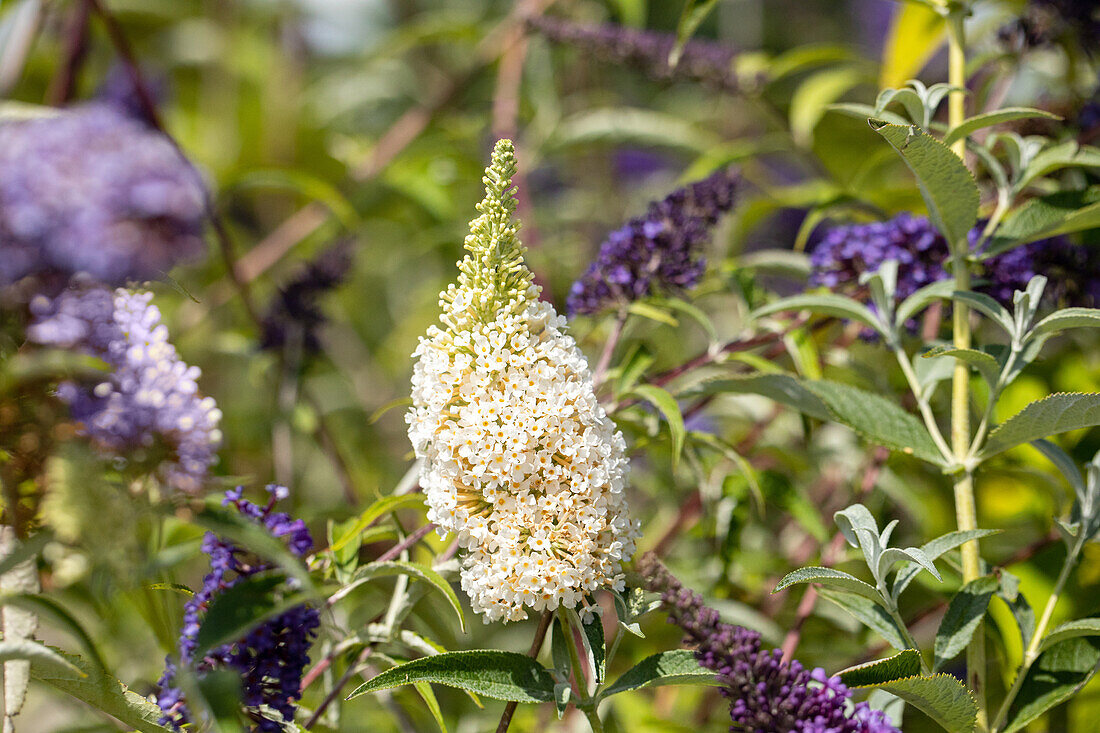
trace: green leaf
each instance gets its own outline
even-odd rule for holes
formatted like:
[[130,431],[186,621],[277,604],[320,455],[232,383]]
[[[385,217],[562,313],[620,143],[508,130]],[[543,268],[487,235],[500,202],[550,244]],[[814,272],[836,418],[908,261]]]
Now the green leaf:
[[41,594],[17,593],[0,597],[0,606],[15,606],[34,614],[39,618],[64,629],[76,639],[90,658],[90,663],[105,669],[105,664],[96,643],[80,622],[66,609],[53,598]]
[[944,458],[921,421],[890,400],[874,393],[844,384],[822,380],[804,382],[805,387],[821,400],[835,419],[853,430],[872,443],[905,453],[935,464],[943,464]]
[[[0,647],[8,652],[8,656],[0,656],[0,725],[5,731],[14,730],[14,718],[21,710],[24,703],[30,675],[30,654],[53,655],[52,651],[32,641],[33,636],[38,627],[38,619],[33,611],[15,605],[0,606]],[[4,564],[8,566],[0,577],[0,589],[3,593],[34,594],[40,590],[37,564],[34,555],[29,555],[17,563],[8,560],[24,553],[19,553],[22,548],[13,527],[0,525],[0,551],[3,555]]]
[[967,688],[955,677],[940,673],[930,676],[913,676],[881,685],[878,687],[893,694],[922,711],[950,733],[971,733],[974,729],[978,710],[977,703]]
[[860,66],[846,65],[827,68],[812,74],[802,81],[791,96],[789,108],[789,123],[792,135],[797,143],[806,147],[812,146],[814,130],[831,105],[852,89],[869,80],[867,74]]
[[668,424],[672,443],[673,469],[678,465],[682,453],[686,432],[683,417],[678,404],[668,391],[651,384],[641,384],[634,387],[631,392],[639,397],[652,404],[664,417]]
[[1028,337],[1033,338],[1046,337],[1054,333],[1072,328],[1093,327],[1100,327],[1100,309],[1074,307],[1060,310],[1053,313],[1039,321],[1031,331]]
[[982,257],[989,257],[1014,247],[1053,236],[1094,228],[1100,226],[1100,185],[1083,190],[1063,191],[1030,200],[1009,214],[995,232],[988,245],[982,253]]
[[336,553],[359,535],[368,527],[382,516],[403,508],[422,507],[425,501],[421,494],[410,493],[400,495],[383,497],[370,505],[360,516],[354,525],[341,535],[332,545],[329,549]]
[[365,583],[378,578],[399,575],[406,575],[425,581],[442,594],[454,611],[462,631],[466,629],[460,601],[448,582],[436,571],[422,564],[403,561],[388,561],[384,562],[373,562],[359,569],[351,582],[342,587],[330,596],[329,603],[335,603],[348,595],[352,590]]
[[895,655],[890,657],[854,666],[838,672],[836,676],[848,687],[853,688],[875,686],[903,678],[919,675],[921,670],[921,656],[919,651],[914,649],[907,649]]
[[[1019,578],[1006,570],[1000,569],[1000,583],[996,594],[1005,604],[1011,613],[1018,628],[1021,638],[1022,648],[1027,648],[1030,643],[1035,627],[1035,614],[1024,594],[1020,592],[1019,587],[1020,582]],[[983,565],[983,571],[988,570]]]
[[1032,403],[993,430],[979,455],[983,459],[998,454],[1015,446],[1052,435],[1094,426],[1100,424],[1100,393],[1057,393]]
[[949,146],[956,141],[968,136],[977,130],[1005,122],[1022,119],[1045,118],[1045,119],[1062,120],[1059,116],[1043,110],[1032,108],[1010,107],[986,113],[979,114],[967,119],[948,131],[943,140],[944,144]]
[[896,10],[890,30],[884,45],[879,87],[898,87],[918,74],[945,41],[946,35],[946,25],[942,16],[930,8],[922,5],[904,4]]
[[964,163],[951,149],[914,126],[893,125],[872,120],[870,125],[897,150],[915,175],[933,223],[953,247],[966,243],[967,234],[976,223],[980,197],[976,183]]
[[1003,733],[1012,733],[1025,727],[1048,710],[1073,697],[1093,676],[1100,661],[1100,637],[1077,637],[1063,640],[1045,651],[1030,668],[1009,712]]
[[648,687],[667,685],[688,685],[695,684],[720,686],[714,672],[701,666],[696,659],[693,651],[680,649],[654,654],[644,659],[626,672],[599,694],[601,699],[627,691]]
[[354,690],[346,699],[351,699],[368,693],[419,682],[438,683],[494,699],[528,703],[550,702],[554,699],[554,681],[549,671],[532,658],[519,653],[491,650],[452,651],[411,661],[380,673]]
[[960,589],[952,599],[937,632],[934,648],[934,660],[933,669],[938,670],[948,661],[952,659],[967,646],[985,615],[989,602],[999,585],[998,579],[992,576],[986,576],[969,582]]
[[1100,163],[1095,148],[1081,147],[1073,139],[1062,143],[1055,144],[1042,150],[1033,157],[1015,187],[1016,191],[1022,191],[1035,180],[1067,167],[1097,167]]
[[412,685],[423,700],[436,723],[442,733],[447,733],[447,729],[439,703],[429,683],[425,682],[417,682]]
[[670,67],[676,67],[683,49],[697,29],[717,4],[717,0],[687,0],[680,16],[677,27],[676,43],[670,53],[668,63]]
[[827,110],[865,121],[875,118],[894,124],[906,125],[910,123],[908,119],[894,112],[887,110],[877,110],[870,105],[855,103],[836,103],[828,106]]
[[930,304],[938,300],[950,298],[954,288],[954,280],[941,280],[920,288],[898,305],[895,316],[895,325],[899,328]]
[[679,326],[679,322],[675,317],[658,307],[650,303],[643,301],[633,301],[627,308],[628,312],[671,327],[675,328]]
[[[60,676],[84,677],[84,673],[68,659],[56,650],[32,639],[6,639],[0,640],[0,662],[4,663],[5,671],[5,681],[7,685],[7,669],[11,661],[24,661],[27,665],[27,674],[29,678],[31,662],[37,665],[44,671]],[[5,715],[11,719],[19,710],[9,706],[5,708]],[[5,700],[6,707],[9,701]],[[22,701],[20,693],[20,705]]]
[[878,604],[885,605],[882,596],[875,587],[845,572],[831,568],[819,567],[806,567],[787,573],[772,592],[776,593],[792,585],[802,583],[817,583],[859,595]]
[[943,346],[938,346],[922,354],[922,358],[933,358],[943,356],[952,357],[974,367],[982,376],[990,386],[995,386],[1000,376],[1001,366],[995,358],[986,352],[973,349],[962,349]]
[[854,321],[862,324],[883,336],[882,327],[875,315],[862,303],[840,295],[825,293],[805,294],[783,298],[758,308],[750,314],[749,320],[756,320],[764,316],[780,312],[807,310],[813,312]]
[[582,624],[584,645],[595,674],[595,680],[597,684],[603,683],[605,677],[606,661],[605,638],[601,614],[592,614],[588,622]]
[[1039,650],[1043,651],[1067,639],[1085,636],[1100,636],[1100,618],[1093,617],[1075,620],[1064,623],[1055,628],[1044,637]]
[[1011,314],[993,298],[985,294],[967,291],[953,291],[952,298],[982,313],[999,325],[1010,336],[1016,336],[1015,322]]
[[896,649],[905,650],[909,648],[901,630],[883,606],[861,595],[822,586],[817,591],[819,595],[844,610],[880,636]]
[[82,659],[78,656],[59,651],[58,653],[79,670],[80,674],[64,672],[51,665],[42,665],[32,659],[31,675],[36,679],[72,696],[117,719],[125,725],[144,733],[171,733],[170,729],[160,726],[157,721],[163,716],[163,711],[144,697],[128,690],[126,686],[104,672],[101,666]]
[[[933,561],[937,559],[945,553],[958,547],[968,541],[1000,533],[1001,530],[985,529],[954,531],[932,540],[921,547],[926,557]],[[891,593],[896,602],[902,593],[923,568],[914,562],[901,567],[896,575]]]
[[732,394],[745,393],[761,395],[816,419],[826,421],[831,419],[831,415],[823,402],[812,392],[805,387],[802,381],[789,374],[754,374],[742,377],[721,378],[704,381],[681,394],[684,398],[722,394],[727,393]]
[[244,578],[219,594],[211,601],[195,639],[196,644],[195,659],[201,659],[213,648],[240,640],[251,630],[263,622],[295,606],[301,605],[305,598],[300,594],[292,594],[287,597],[280,597],[280,589],[285,587],[286,579],[280,572],[264,572]]

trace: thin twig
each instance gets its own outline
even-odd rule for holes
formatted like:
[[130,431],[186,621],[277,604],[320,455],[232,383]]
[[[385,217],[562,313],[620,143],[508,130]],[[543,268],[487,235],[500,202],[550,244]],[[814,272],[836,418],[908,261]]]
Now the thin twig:
[[327,709],[340,693],[343,688],[361,665],[372,652],[372,646],[365,646],[354,663],[350,664],[343,674],[303,726],[306,730],[311,729],[318,721]]
[[89,23],[91,7],[90,0],[78,0],[66,29],[64,45],[63,62],[59,64],[46,92],[46,101],[48,105],[58,107],[64,105],[72,98],[79,73],[87,56]]
[[[528,652],[528,656],[532,658],[536,658],[541,649],[546,635],[553,618],[552,612],[544,611],[540,620],[532,644]],[[510,701],[506,705],[496,730],[496,733],[506,733],[509,727],[517,705],[516,701]]]
[[437,524],[429,522],[406,537],[403,541],[379,556],[375,562],[385,562],[393,559],[414,545],[436,528]]

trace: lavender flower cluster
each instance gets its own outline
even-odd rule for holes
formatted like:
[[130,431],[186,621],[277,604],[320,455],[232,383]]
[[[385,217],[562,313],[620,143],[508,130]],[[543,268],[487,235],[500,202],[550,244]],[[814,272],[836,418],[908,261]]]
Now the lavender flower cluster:
[[159,276],[177,262],[196,257],[204,251],[205,191],[196,171],[165,136],[108,104],[91,104],[52,116],[0,124],[0,279],[1,286],[33,274],[58,276],[63,280],[76,273],[86,273],[111,286]]
[[529,19],[527,27],[552,41],[572,46],[610,63],[638,68],[655,79],[700,81],[727,92],[738,92],[745,86],[734,66],[737,50],[722,44],[692,39],[684,47],[676,64],[669,64],[670,54],[676,43],[676,37],[671,34],[627,28],[613,25],[585,25],[558,18],[542,16]]
[[222,414],[211,397],[201,397],[196,384],[202,370],[182,362],[168,338],[167,327],[160,323],[160,311],[151,303],[152,293],[92,287],[65,291],[53,299],[39,295],[30,305],[35,320],[27,331],[29,339],[40,344],[73,349],[103,359],[113,370],[104,381],[93,387],[65,381],[57,391],[85,432],[99,448],[114,455],[126,455],[165,446],[174,454],[159,467],[166,481],[175,488],[192,493],[200,489],[222,441],[218,425]]
[[[264,715],[261,705],[273,709],[286,721],[292,721],[301,695],[302,674],[309,661],[308,653],[320,621],[318,610],[306,605],[296,606],[256,627],[240,641],[213,649],[196,660],[198,634],[204,613],[217,596],[243,579],[272,567],[248,556],[243,550],[209,532],[202,541],[202,551],[209,556],[211,570],[204,578],[202,587],[184,606],[184,623],[179,641],[178,662],[169,657],[158,685],[157,703],[165,713],[160,723],[177,728],[194,720],[182,691],[176,685],[180,665],[193,667],[199,675],[217,669],[231,669],[241,674],[243,701],[258,733],[277,733],[284,730],[282,723]],[[227,492],[222,504],[232,505],[244,516],[262,526],[273,536],[286,542],[290,551],[300,558],[312,550],[313,540],[303,521],[273,510],[275,504],[290,494],[284,486],[269,485],[270,501],[262,507],[244,499],[242,487]]]
[[646,215],[633,219],[610,235],[601,246],[596,259],[581,278],[573,284],[567,303],[569,315],[592,314],[614,304],[632,301],[664,291],[677,291],[695,286],[705,270],[705,261],[701,253],[721,215],[733,208],[740,177],[735,171],[720,171],[705,179],[675,191],[663,200],[651,203]]
[[279,350],[299,340],[304,353],[315,354],[322,350],[318,332],[327,319],[317,302],[320,297],[342,284],[348,275],[352,260],[349,241],[341,241],[323,252],[306,266],[304,270],[281,290],[264,314],[260,348]]
[[882,711],[872,709],[864,702],[850,703],[851,692],[838,678],[829,676],[820,668],[807,670],[797,660],[785,661],[780,650],[763,651],[760,635],[755,631],[721,622],[718,612],[704,605],[701,595],[686,588],[650,553],[638,562],[638,569],[647,579],[648,589],[661,593],[670,621],[683,629],[686,643],[694,646],[700,664],[715,671],[722,685],[721,691],[730,701],[731,730],[758,733],[899,733]]
[[[926,218],[903,213],[888,221],[832,227],[811,251],[811,284],[859,294],[859,276],[865,272],[875,272],[887,259],[899,262],[897,297],[903,300],[921,287],[949,277],[946,267],[951,255],[946,241]],[[1100,304],[1100,251],[1077,245],[1062,237],[1039,241],[994,255],[983,262],[984,269],[975,288],[1011,307],[1014,292],[1025,288],[1029,280],[1037,274],[1047,275],[1049,282],[1047,293],[1054,300],[1085,306]],[[968,234],[972,247],[977,246],[981,232],[981,225]]]

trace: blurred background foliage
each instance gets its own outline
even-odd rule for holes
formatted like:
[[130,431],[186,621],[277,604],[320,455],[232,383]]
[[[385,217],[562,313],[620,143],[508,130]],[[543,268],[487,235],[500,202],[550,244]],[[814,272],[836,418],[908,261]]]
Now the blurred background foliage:
[[[110,0],[109,9],[156,89],[165,125],[208,178],[229,230],[236,267],[258,309],[266,310],[310,261],[342,242],[350,254],[342,284],[319,297],[324,317],[316,353],[259,348],[264,336],[243,307],[212,237],[209,259],[153,286],[178,349],[224,412],[225,443],[217,471],[226,485],[278,482],[291,486],[295,511],[323,538],[327,521],[344,521],[401,483],[412,463],[402,415],[417,337],[437,318],[437,294],[453,277],[489,148],[496,136],[516,137],[523,232],[532,268],[558,310],[606,234],[678,185],[729,164],[740,165],[747,185],[708,253],[709,275],[689,299],[712,320],[718,344],[745,336],[744,314],[769,291],[790,292],[805,286],[801,260],[774,253],[806,244],[822,221],[864,221],[923,206],[904,166],[862,120],[826,108],[836,102],[872,103],[877,90],[919,75],[931,84],[946,75],[941,30],[918,5],[876,0],[729,0],[718,4],[696,35],[742,50],[734,66],[740,91],[662,79],[523,32],[523,18],[536,14],[674,32],[683,4],[642,0],[462,0]],[[758,629],[777,647],[801,623],[798,658],[833,671],[864,659],[879,641],[830,604],[818,602],[805,620],[798,612],[802,591],[770,592],[784,572],[834,553],[832,512],[860,498],[882,522],[900,518],[898,545],[916,544],[954,528],[950,488],[940,475],[912,459],[869,452],[843,427],[813,425],[761,398],[723,395],[689,418],[689,429],[712,432],[739,450],[756,474],[689,440],[687,458],[673,470],[667,436],[654,430],[655,416],[637,407],[617,415],[634,448],[631,506],[644,525],[643,548],[660,548],[671,568],[734,621]],[[178,521],[143,534],[148,547],[134,547],[93,520],[68,546],[47,553],[53,588],[99,641],[113,671],[141,693],[150,692],[177,631],[184,596],[146,587],[155,580],[195,585],[201,573],[196,529]],[[109,31],[76,0],[4,0],[0,5],[0,83],[8,99],[38,104],[89,99],[121,72]],[[1023,54],[1010,32],[1024,2],[986,2],[969,21],[976,105],[993,96],[1007,104],[1037,104],[1067,117],[1062,136],[1087,136],[1077,117],[1096,91],[1094,59],[1070,32]],[[978,477],[980,525],[1008,530],[985,544],[987,557],[1020,575],[1024,594],[1045,598],[1062,558],[1049,518],[1067,508],[1067,488],[1036,451],[1019,447]],[[792,330],[775,344],[684,374],[675,385],[763,364],[896,392],[901,377],[882,367],[882,352],[842,324]],[[636,731],[725,730],[726,706],[711,690],[666,688],[615,698],[611,729]],[[709,348],[708,332],[684,313],[656,302],[653,314],[632,316],[615,364],[633,364],[656,376]],[[1003,398],[1006,415],[1053,391],[1100,391],[1100,349],[1093,330],[1061,339]],[[430,730],[436,726],[411,688],[337,704],[317,729],[347,731]],[[428,599],[412,622],[453,647],[527,648],[529,625],[475,627],[464,637]],[[24,720],[30,731],[86,731],[115,729],[76,704],[36,686]],[[1098,611],[1100,558],[1094,545],[1058,614],[1075,618]],[[498,705],[480,709],[459,692],[438,691],[449,730],[482,731],[496,724]],[[1055,714],[1048,730],[1092,730],[1100,710],[1100,685],[1095,684]],[[943,608],[940,591],[922,574],[909,604],[918,638],[928,641]],[[56,530],[105,511],[88,476],[73,480],[83,501],[54,502]],[[653,618],[619,665],[678,643],[677,633]],[[994,647],[1008,674],[1021,652],[1006,610],[995,607]],[[579,730],[583,720],[520,708],[514,730]],[[610,329],[611,318],[581,317],[572,330],[594,362]],[[1062,446],[1083,463],[1100,447],[1100,432],[1062,435]],[[385,608],[386,583],[365,589],[349,627]],[[926,730],[914,712],[905,730]],[[422,516],[410,510],[402,515],[411,528]],[[318,705],[320,693],[310,691],[302,706]]]

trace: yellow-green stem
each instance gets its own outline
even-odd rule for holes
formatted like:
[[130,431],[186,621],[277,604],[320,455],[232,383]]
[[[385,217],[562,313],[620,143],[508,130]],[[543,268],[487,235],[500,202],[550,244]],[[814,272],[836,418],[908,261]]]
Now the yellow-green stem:
[[[950,93],[948,99],[949,127],[954,128],[965,120],[966,58],[962,8],[954,8],[948,14],[948,43],[949,83],[959,90]],[[955,367],[952,385],[952,448],[957,461],[961,464],[967,460],[970,444],[970,377],[968,365],[960,361]],[[988,731],[988,713],[986,707],[985,674],[986,669],[984,630],[979,626],[967,648],[967,681],[978,702],[977,732]],[[958,475],[954,488],[957,524],[961,531],[977,529],[977,516],[972,473],[969,468]],[[970,277],[967,262],[970,243],[965,239],[953,243],[953,268],[957,290],[970,289]],[[971,344],[968,308],[956,300],[953,315],[953,341],[956,348],[967,349]],[[980,577],[980,555],[977,540],[962,545],[963,576],[965,583]],[[965,140],[958,140],[952,148],[959,157],[965,157]]]

